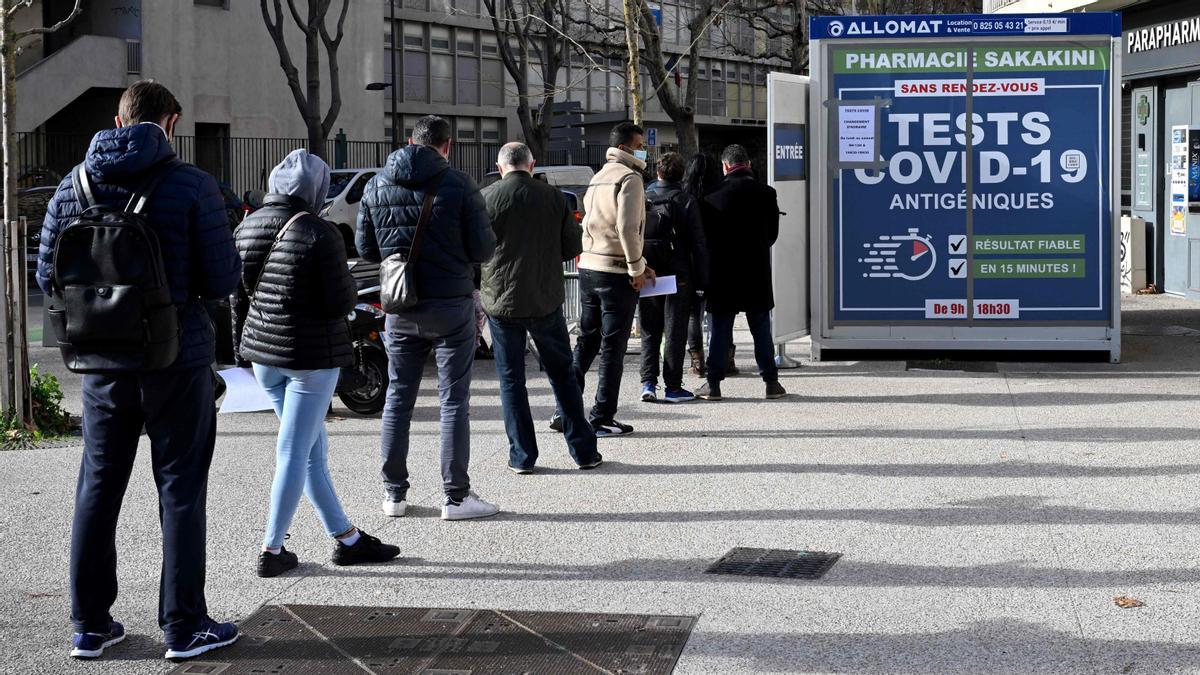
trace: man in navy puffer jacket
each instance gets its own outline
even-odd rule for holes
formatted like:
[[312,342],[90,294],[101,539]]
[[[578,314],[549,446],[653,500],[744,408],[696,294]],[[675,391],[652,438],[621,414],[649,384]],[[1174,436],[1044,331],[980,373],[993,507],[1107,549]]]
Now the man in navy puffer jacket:
[[499,511],[496,506],[482,500],[469,490],[469,392],[476,342],[474,303],[474,265],[491,259],[497,244],[482,195],[469,175],[449,167],[450,124],[435,115],[418,120],[409,145],[390,154],[385,169],[369,181],[361,200],[356,244],[362,257],[375,263],[397,252],[408,255],[427,193],[436,186],[430,219],[423,231],[415,264],[418,304],[404,312],[386,317],[386,336],[390,379],[383,416],[381,447],[385,488],[384,513],[395,518],[403,515],[407,506],[409,427],[426,359],[432,349],[437,358],[441,409],[441,462],[444,494],[443,519],[456,520],[489,516]]
[[[205,598],[206,504],[207,479],[215,442],[216,421],[210,368],[215,352],[214,328],[202,301],[227,297],[237,286],[241,269],[221,194],[213,177],[190,165],[172,168],[148,201],[147,220],[158,236],[172,296],[181,313],[181,350],[177,361],[167,369],[139,374],[83,376],[83,428],[85,444],[77,489],[71,548],[72,618],[76,628],[72,656],[93,657],[125,637],[122,626],[108,613],[117,596],[115,533],[120,507],[130,476],[143,424],[151,441],[152,465],[159,495],[163,537],[163,558],[159,620],[167,641],[167,658],[187,658],[233,642],[238,634],[233,624],[219,624],[208,617]],[[169,139],[182,109],[170,90],[148,79],[133,85],[122,95],[116,129],[103,130],[94,136],[83,164],[94,185],[96,202],[124,204],[132,191],[175,155]],[[48,295],[51,290],[54,246],[60,232],[82,212],[68,175],[48,205],[41,236],[37,281]]]

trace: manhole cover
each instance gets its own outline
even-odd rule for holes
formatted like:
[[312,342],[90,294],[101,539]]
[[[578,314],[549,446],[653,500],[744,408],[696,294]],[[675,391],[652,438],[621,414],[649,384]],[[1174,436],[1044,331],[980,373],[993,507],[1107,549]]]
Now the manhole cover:
[[234,646],[212,653],[214,658],[181,664],[171,675],[327,674],[372,673],[438,675],[482,675],[492,673],[560,673],[564,675],[607,673],[671,674],[694,625],[697,617],[419,608],[355,607],[294,605],[267,605],[240,623],[243,636]]
[[746,576],[762,576],[782,578],[813,579],[820,579],[842,555],[838,553],[773,549],[748,548],[737,547],[707,568],[706,573]]
[[915,360],[906,362],[906,370],[952,371],[978,373],[998,373],[997,363],[988,361],[956,361],[936,359],[934,360]]

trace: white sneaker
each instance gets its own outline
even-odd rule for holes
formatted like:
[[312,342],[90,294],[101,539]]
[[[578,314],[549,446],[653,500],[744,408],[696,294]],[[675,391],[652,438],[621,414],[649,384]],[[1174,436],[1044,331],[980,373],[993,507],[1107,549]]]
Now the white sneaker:
[[463,520],[489,517],[499,513],[499,507],[478,497],[475,493],[471,492],[457,504],[447,497],[442,509],[442,520]]
[[395,501],[385,497],[382,506],[382,510],[385,516],[396,518],[405,516],[407,505],[405,500]]

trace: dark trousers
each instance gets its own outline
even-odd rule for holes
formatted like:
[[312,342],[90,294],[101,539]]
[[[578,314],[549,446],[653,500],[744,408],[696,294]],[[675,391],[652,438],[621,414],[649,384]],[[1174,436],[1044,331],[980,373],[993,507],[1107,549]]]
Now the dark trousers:
[[690,308],[690,315],[688,328],[687,349],[693,351],[699,351],[704,347],[703,326],[705,319],[705,307],[706,303],[703,297],[697,296],[693,296]]
[[[641,364],[641,383],[658,383],[661,350],[662,375],[665,386],[669,389],[682,389],[683,364],[692,296],[690,286],[684,281],[677,279],[677,294],[651,297],[639,300],[639,320],[642,333]],[[661,347],[665,338],[665,348]]]
[[407,467],[411,421],[427,358],[431,350],[436,354],[440,416],[441,469],[444,493],[455,500],[463,499],[470,490],[468,469],[470,454],[469,410],[472,369],[477,342],[474,305],[471,295],[455,298],[437,298],[425,300],[401,314],[386,316],[385,345],[389,360],[389,382],[382,419],[381,451],[383,463],[382,474],[386,491],[393,500],[405,500],[410,483]]
[[591,420],[607,420],[614,417],[618,405],[624,358],[632,328],[632,322],[637,307],[638,293],[632,286],[628,275],[609,273],[584,269],[579,272],[581,303],[580,332],[573,354],[574,367],[582,390],[583,377],[599,354],[600,359],[595,402],[590,413]]
[[143,424],[150,439],[152,469],[158,492],[163,555],[159,596],[159,622],[169,642],[187,638],[208,615],[205,597],[206,541],[206,495],[209,470],[215,443],[216,421],[211,370],[207,366],[183,370],[161,371],[138,375],[85,375],[82,382],[84,449],[77,487],[72,533],[70,571],[73,622],[77,632],[107,632],[112,618],[109,612],[118,594],[116,536],[119,512],[131,474]]
[[548,316],[534,319],[506,319],[493,316],[489,318],[506,433],[510,448],[510,467],[533,468],[539,456],[533,420],[531,415],[526,384],[525,353],[527,336],[532,337],[562,414],[564,433],[570,454],[577,464],[591,463],[596,459],[597,449],[595,434],[585,415],[582,394],[574,371],[569,337],[563,313],[560,308]]
[[[727,368],[728,353],[732,342],[734,321],[737,314],[715,314],[709,313],[709,352],[707,356],[707,381],[712,382],[719,382],[724,379]],[[764,382],[774,382],[778,380],[778,370],[774,357],[774,346],[771,334],[770,311],[762,312],[746,312],[747,322],[753,338],[755,359]]]

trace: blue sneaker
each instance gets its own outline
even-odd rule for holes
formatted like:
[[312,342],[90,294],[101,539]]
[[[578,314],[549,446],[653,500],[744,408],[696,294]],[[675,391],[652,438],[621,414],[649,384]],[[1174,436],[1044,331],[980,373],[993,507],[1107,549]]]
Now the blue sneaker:
[[664,401],[667,403],[681,403],[695,400],[695,395],[691,392],[682,388],[673,389],[671,388],[666,388],[664,396]]
[[90,659],[100,657],[105,649],[125,640],[126,636],[123,626],[118,622],[112,621],[106,633],[74,633],[73,640],[73,647],[69,655],[76,658]]
[[165,655],[165,659],[188,659],[213,650],[233,644],[239,637],[238,628],[232,623],[219,623],[209,618],[204,618],[199,629],[189,637],[168,645],[168,649]]
[[643,383],[641,397],[641,401],[654,403],[658,401],[657,394],[657,387],[655,383],[646,382],[648,383]]

